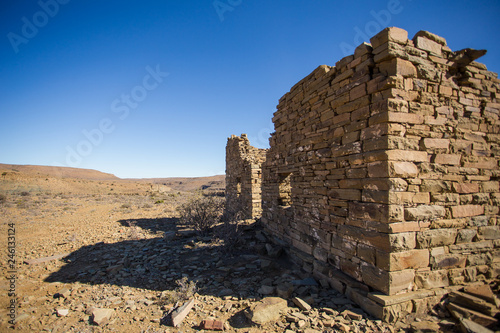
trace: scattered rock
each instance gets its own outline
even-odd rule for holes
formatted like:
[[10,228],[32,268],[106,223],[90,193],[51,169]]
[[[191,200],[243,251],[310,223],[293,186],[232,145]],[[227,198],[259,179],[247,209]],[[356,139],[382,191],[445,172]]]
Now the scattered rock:
[[176,232],[174,231],[168,231],[164,233],[163,238],[167,241],[171,241],[175,239],[176,237]]
[[69,310],[67,309],[58,309],[57,308],[56,313],[58,317],[63,317],[68,315],[69,314]]
[[292,300],[294,304],[302,310],[304,311],[308,311],[311,310],[311,306],[308,303],[301,299],[297,297],[294,297]]
[[363,315],[359,313],[349,310],[345,309],[341,314],[345,318],[347,317],[353,320],[361,320],[363,319]]
[[202,329],[219,331],[223,331],[225,326],[223,322],[218,320],[206,319],[205,321],[204,319],[200,325],[201,330]]
[[64,288],[60,290],[54,295],[54,298],[68,298],[70,296],[71,292],[68,288]]
[[468,319],[464,319],[460,320],[460,328],[463,333],[493,333],[493,331],[488,329],[483,326],[476,323]]
[[92,318],[92,322],[97,325],[102,326],[109,322],[110,319],[114,312],[114,310],[113,309],[101,308],[94,308],[91,312]]
[[276,291],[278,296],[285,299],[289,299],[291,296],[294,290],[294,288],[292,284],[288,283],[284,284],[281,284],[277,286]]
[[419,322],[413,322],[411,325],[412,332],[417,333],[435,332],[439,332],[440,331],[440,327],[437,323],[430,321],[421,321]]
[[262,285],[257,292],[263,295],[272,295],[274,293],[275,289],[274,287],[270,286]]
[[175,328],[176,327],[182,322],[194,305],[195,303],[195,299],[191,299],[185,303],[180,307],[173,312],[172,312],[171,316],[172,320],[172,324]]
[[314,278],[310,277],[302,280],[295,280],[291,282],[295,285],[304,286],[318,286],[318,284]]
[[277,297],[267,297],[261,301],[254,304],[245,314],[251,321],[257,324],[262,325],[270,321],[276,320],[280,318],[281,312],[287,308],[287,300]]

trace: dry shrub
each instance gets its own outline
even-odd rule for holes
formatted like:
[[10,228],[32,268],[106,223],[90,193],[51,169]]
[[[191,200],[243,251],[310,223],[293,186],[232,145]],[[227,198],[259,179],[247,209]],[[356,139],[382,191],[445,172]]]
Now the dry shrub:
[[188,281],[188,277],[184,277],[181,279],[176,281],[177,287],[175,290],[169,291],[163,291],[159,303],[162,305],[170,304],[174,304],[188,300],[194,296],[197,291],[196,281]]
[[222,220],[223,222],[216,230],[215,234],[218,239],[222,240],[224,244],[223,251],[229,252],[233,252],[240,243],[241,244],[243,231],[241,225],[244,216],[243,207],[241,203],[237,205],[225,210]]
[[177,209],[180,214],[180,221],[181,223],[189,226],[202,233],[207,233],[220,221],[224,211],[224,199],[220,197],[199,195],[184,204],[180,205]]
[[7,200],[7,199],[6,195],[2,194],[0,194],[0,204],[2,204],[6,202]]

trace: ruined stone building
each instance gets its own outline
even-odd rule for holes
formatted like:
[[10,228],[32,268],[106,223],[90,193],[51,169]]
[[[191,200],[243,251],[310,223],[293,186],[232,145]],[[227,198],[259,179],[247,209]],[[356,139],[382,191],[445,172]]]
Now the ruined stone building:
[[256,148],[251,146],[247,137],[244,133],[241,137],[233,136],[229,138],[226,148],[226,210],[229,212],[236,212],[241,211],[243,215],[241,218],[246,219],[260,218],[262,212],[261,201],[261,193],[262,163],[265,159],[266,150]]
[[496,279],[500,272],[499,182],[500,136],[500,85],[496,74],[488,71],[485,65],[474,61],[485,52],[468,49],[453,52],[442,37],[421,30],[410,40],[406,31],[398,28],[387,28],[356,49],[354,54],[343,58],[333,67],[322,65],[295,85],[281,98],[273,119],[275,130],[270,139],[270,148],[260,169],[263,150],[258,150],[258,158],[249,157],[254,151],[245,137],[230,137],[227,149],[227,193],[229,206],[238,196],[253,217],[261,216],[268,231],[306,271],[347,295],[369,313],[391,322],[411,312],[425,312],[440,301],[442,296],[467,284]]

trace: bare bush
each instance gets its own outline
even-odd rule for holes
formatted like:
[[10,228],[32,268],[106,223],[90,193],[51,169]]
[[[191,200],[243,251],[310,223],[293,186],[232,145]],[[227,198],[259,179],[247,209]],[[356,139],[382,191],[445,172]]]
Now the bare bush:
[[197,291],[196,281],[188,281],[188,277],[184,277],[181,279],[176,281],[177,287],[175,290],[169,291],[163,291],[160,299],[159,304],[164,305],[169,304],[173,304],[184,301],[188,300],[194,296]]
[[2,194],[0,194],[0,204],[2,204],[6,202],[7,200],[7,199],[6,195]]
[[241,244],[243,231],[241,225],[243,218],[243,211],[240,209],[235,209],[231,211],[225,210],[223,218],[223,223],[216,229],[215,236],[219,239],[223,241],[224,246],[222,249],[226,252],[233,252],[240,243]]
[[224,211],[224,199],[219,197],[209,196],[197,196],[186,203],[179,206],[177,209],[180,214],[180,223],[193,227],[194,229],[203,233],[207,233],[214,226],[220,221]]

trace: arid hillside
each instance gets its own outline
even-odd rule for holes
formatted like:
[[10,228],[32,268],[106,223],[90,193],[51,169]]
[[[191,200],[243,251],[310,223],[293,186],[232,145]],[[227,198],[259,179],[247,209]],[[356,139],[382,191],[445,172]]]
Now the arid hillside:
[[0,164],[0,193],[6,194],[20,192],[29,192],[38,193],[42,192],[71,193],[106,193],[110,192],[119,193],[134,193],[138,191],[149,191],[153,193],[165,193],[201,190],[219,192],[225,189],[225,175],[220,175],[209,177],[187,178],[160,178],[138,179],[121,179],[112,174],[102,172],[94,170],[64,167]]

